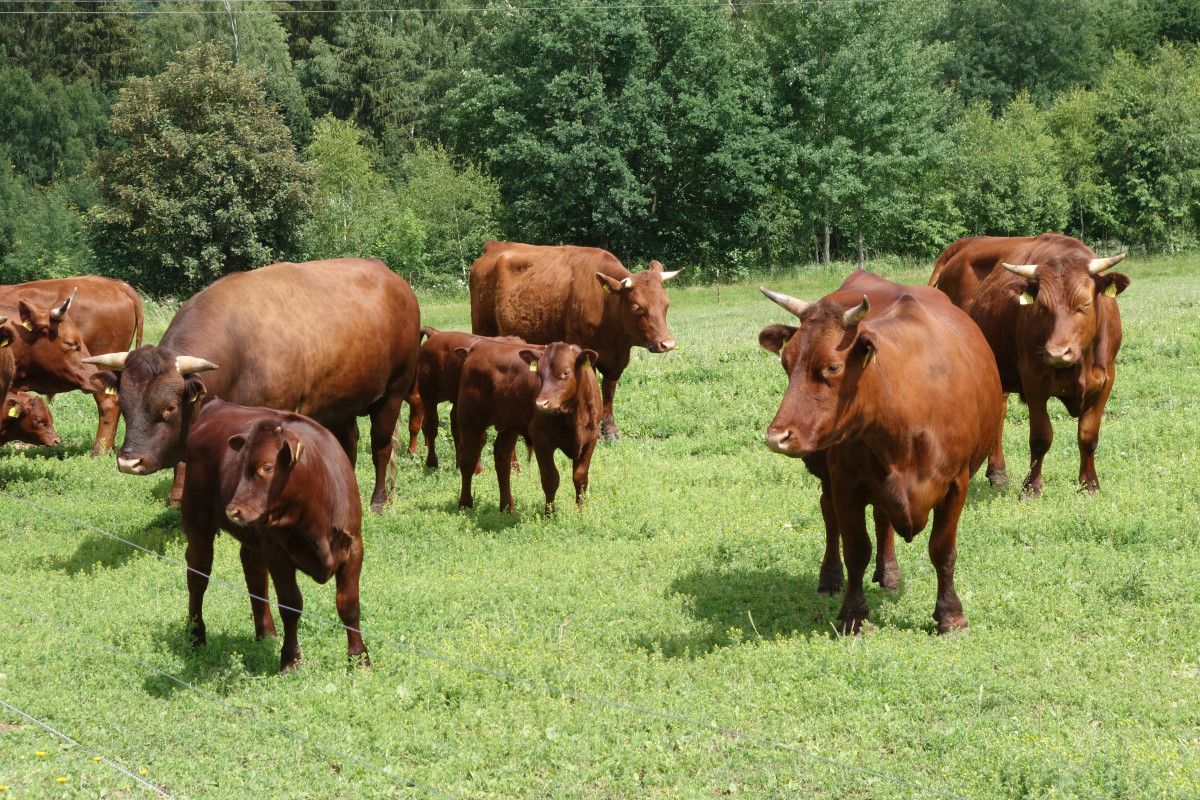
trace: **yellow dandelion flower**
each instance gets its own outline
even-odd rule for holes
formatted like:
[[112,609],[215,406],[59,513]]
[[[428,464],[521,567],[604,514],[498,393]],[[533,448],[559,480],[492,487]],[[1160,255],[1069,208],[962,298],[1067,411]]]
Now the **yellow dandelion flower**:
[[46,755],[46,751],[38,751],[37,750],[36,755],[40,757]]
[[144,768],[142,768],[140,772],[141,775],[144,776],[147,774],[147,770]]
[[64,777],[59,777],[58,779],[57,777],[57,782],[62,783],[66,782],[68,778]]
[[102,757],[98,756],[94,756],[93,759],[95,762],[99,762],[102,761]]

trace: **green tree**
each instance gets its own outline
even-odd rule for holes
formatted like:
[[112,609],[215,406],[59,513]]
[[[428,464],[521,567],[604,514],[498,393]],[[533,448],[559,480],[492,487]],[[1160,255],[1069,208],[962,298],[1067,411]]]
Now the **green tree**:
[[1056,158],[1062,173],[1071,210],[1066,231],[1086,242],[1091,238],[1106,238],[1115,232],[1116,193],[1103,174],[1099,156],[1100,148],[1107,133],[1103,124],[1099,97],[1095,91],[1080,88],[1058,95],[1047,116],[1047,123],[1056,143]]
[[297,161],[289,132],[262,88],[260,75],[228,62],[221,46],[206,44],[187,52],[157,77],[131,80],[114,107],[109,130],[128,144],[121,150],[102,150],[95,167],[102,202],[90,214],[93,247],[103,270],[157,294],[177,295],[192,292],[228,272],[258,267],[297,251],[298,234],[311,216],[313,181],[311,169]]
[[53,5],[43,2],[16,2],[4,4],[5,14],[0,15],[0,66],[24,67],[37,81],[53,76],[67,83],[82,81],[95,88],[106,88],[145,68],[142,27],[129,12],[136,10],[133,3],[86,0],[68,0]]
[[1031,235],[1064,228],[1070,215],[1070,200],[1059,166],[1055,141],[1049,130],[1045,113],[1040,111],[1027,94],[1021,93],[1008,107],[999,119],[994,119],[988,106],[980,104],[970,107],[953,130],[955,150],[947,173],[965,233],[973,235]]
[[424,259],[425,272],[417,280],[424,286],[450,288],[461,291],[465,288],[471,263],[482,253],[486,241],[499,237],[500,191],[498,183],[484,174],[471,163],[459,168],[450,153],[438,146],[419,145],[404,157],[395,170],[403,204],[420,222],[425,232]]
[[1200,227],[1200,50],[1186,52],[1170,44],[1161,46],[1144,67],[1131,56],[1120,52],[1106,71],[1097,90],[1097,104],[1101,112],[1097,123],[1104,129],[1097,148],[1098,161],[1104,182],[1116,192],[1117,233],[1123,240],[1172,248],[1191,243]]
[[67,85],[53,75],[36,82],[24,68],[12,67],[0,70],[0,141],[4,142],[15,170],[33,183],[46,184],[82,173],[93,156],[98,137],[105,129],[106,112],[91,87],[83,79]]
[[15,220],[11,244],[0,265],[0,283],[8,284],[41,279],[66,277],[88,273],[91,263],[91,252],[88,245],[84,218],[70,200],[64,187],[49,189],[34,188],[24,194],[24,204]]

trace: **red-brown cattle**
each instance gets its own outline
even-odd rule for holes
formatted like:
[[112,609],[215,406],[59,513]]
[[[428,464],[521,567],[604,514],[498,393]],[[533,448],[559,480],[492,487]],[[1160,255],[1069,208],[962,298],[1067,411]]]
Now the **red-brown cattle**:
[[[22,299],[38,307],[60,309],[64,315],[67,308],[71,308],[71,318],[87,351],[85,355],[128,350],[134,342],[139,348],[142,343],[144,316],[142,302],[136,291],[125,282],[94,275],[86,275],[71,278],[44,280],[0,287],[0,304],[17,305]],[[92,394],[97,405],[99,424],[92,453],[93,457],[113,449],[120,413],[117,397],[106,392],[102,382],[93,378],[87,387],[78,387]]]
[[511,463],[518,438],[523,437],[537,458],[547,513],[553,511],[559,480],[553,452],[561,449],[572,461],[577,505],[581,504],[587,487],[590,463],[598,437],[603,403],[593,368],[596,352],[561,342],[540,346],[480,340],[469,350],[459,347],[457,353],[464,358],[456,410],[460,432],[457,461],[463,481],[459,507],[473,507],[471,483],[483,446],[487,427],[497,428],[494,459],[499,484],[501,509],[511,512],[515,509],[510,486]]
[[16,441],[28,444],[53,447],[61,443],[61,439],[56,432],[48,406],[43,399],[23,392],[8,392],[0,409],[0,444]]
[[0,315],[0,389],[7,395],[12,385],[16,370],[16,365],[11,345],[18,336],[7,316]]
[[353,465],[357,455],[357,416],[370,415],[375,482],[370,509],[379,513],[388,496],[386,473],[393,449],[392,438],[403,403],[414,382],[420,327],[417,299],[407,283],[378,260],[351,258],[295,264],[284,262],[222,278],[183,303],[158,345],[95,357],[88,361],[118,370],[100,375],[120,391],[119,403],[126,423],[126,437],[118,453],[118,468],[124,473],[146,475],[165,467],[178,466],[172,500],[181,492],[184,449],[189,428],[203,405],[215,397],[239,404],[289,410],[311,417],[335,434]]
[[241,545],[240,554],[257,638],[277,633],[268,602],[269,581],[274,583],[284,625],[281,672],[292,672],[301,660],[297,632],[303,601],[296,577],[297,569],[322,584],[335,577],[337,611],[347,630],[349,659],[370,665],[360,631],[359,582],[363,552],[361,537],[362,508],[354,471],[338,440],[313,420],[299,414],[235,405],[216,400],[207,404],[189,434],[186,451],[187,467],[182,499],[182,526],[187,539],[186,559],[190,625],[196,646],[207,642],[201,607],[213,565],[213,544],[218,530],[228,531]]
[[473,333],[486,336],[513,335],[539,345],[561,340],[597,352],[596,367],[603,376],[603,435],[610,440],[619,438],[612,407],[617,383],[629,363],[631,347],[644,347],[654,354],[674,350],[676,341],[665,323],[669,301],[661,284],[681,271],[664,272],[660,262],[652,261],[646,271],[631,274],[614,255],[602,249],[571,246],[545,246],[489,241],[482,256],[472,266],[469,282]]
[[[435,448],[435,444],[439,423],[437,407],[441,402],[450,402],[452,406],[449,414],[451,435],[457,452],[459,440],[459,427],[455,410],[458,398],[463,358],[456,353],[457,348],[470,348],[485,338],[474,334],[452,331],[443,331],[427,326],[422,328],[422,334],[427,337],[421,346],[418,358],[417,382],[424,413],[423,429],[428,450],[426,464],[430,468],[437,468],[439,463]],[[489,341],[503,341],[516,344],[526,344],[518,337],[494,337]]]
[[934,517],[928,550],[939,581],[934,615],[940,633],[968,626],[954,587],[957,529],[971,477],[986,458],[1000,425],[999,378],[982,334],[967,315],[929,287],[900,286],[858,269],[833,293],[812,304],[774,293],[767,295],[800,319],[800,326],[772,325],[758,337],[763,347],[779,354],[790,380],[779,409],[767,430],[766,443],[773,451],[802,459],[824,451],[828,469],[829,515],[823,506],[826,524],[837,523],[848,578],[839,617],[844,632],[858,631],[869,616],[862,579],[872,553],[864,512],[869,503],[908,542]]
[[0,316],[8,318],[8,328],[14,334],[10,345],[15,367],[11,388],[34,391],[49,395],[75,390],[96,392],[96,378],[102,372],[84,361],[90,354],[72,315],[67,314],[72,305],[69,297],[57,306],[38,305],[22,299],[14,306],[0,304]]
[[[1023,485],[1023,495],[1035,498],[1042,492],[1042,463],[1054,436],[1047,408],[1050,397],[1059,397],[1072,417],[1078,418],[1079,480],[1091,494],[1100,489],[1094,459],[1103,411],[1115,380],[1115,359],[1123,338],[1116,296],[1128,287],[1131,279],[1122,274],[1104,272],[1124,258],[1124,254],[1103,259],[1077,240],[1060,234],[1048,233],[1033,237],[973,237],[957,240],[940,256],[929,284],[944,292],[978,324],[992,350],[999,371],[1003,393],[996,402],[1006,410],[1008,393],[1016,392],[1029,407],[1031,466]],[[988,463],[988,476],[994,485],[1004,485],[1008,477],[999,433]]]

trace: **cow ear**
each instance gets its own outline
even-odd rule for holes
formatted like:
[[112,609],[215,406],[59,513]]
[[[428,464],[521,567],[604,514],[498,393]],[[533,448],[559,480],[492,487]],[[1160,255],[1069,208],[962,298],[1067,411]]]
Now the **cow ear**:
[[300,460],[303,450],[302,441],[286,439],[279,453],[278,461],[286,464],[293,467]]
[[202,378],[195,375],[190,375],[185,379],[184,398],[188,403],[195,403],[208,393]]
[[35,308],[25,299],[21,299],[18,304],[22,327],[29,331],[33,331],[37,328],[45,328],[48,326],[38,323],[38,314]]
[[469,353],[469,349],[464,347],[456,347],[454,350],[455,355],[461,359],[465,360]]
[[1105,294],[1111,297],[1114,297],[1127,289],[1131,282],[1127,275],[1120,273],[1112,273],[1106,274],[1102,273],[1094,277],[1096,282],[1098,294]]
[[1039,282],[1017,277],[1010,281],[1007,285],[1006,291],[1014,301],[1021,305],[1029,305],[1033,303],[1037,296],[1039,288]]
[[528,364],[535,365],[539,354],[527,349],[522,349],[518,354],[521,359]]
[[610,293],[619,293],[624,287],[622,281],[611,277],[597,271],[596,276],[605,292]]
[[106,370],[97,372],[92,378],[93,383],[97,385],[104,394],[116,396],[119,391],[121,370],[112,371]]
[[759,335],[759,344],[765,349],[776,354],[780,354],[786,344],[799,329],[798,327],[779,324],[775,324],[763,329]]
[[5,405],[10,404],[5,413],[5,418],[19,418],[22,413],[22,408],[19,400],[15,398],[10,398]]
[[852,349],[852,355],[846,362],[860,364],[864,370],[870,363],[875,361],[878,351],[878,343],[875,334],[869,330],[860,330]]
[[229,438],[228,445],[233,451],[238,452],[243,448],[246,443],[246,439],[243,435],[235,435]]
[[595,365],[598,355],[594,350],[588,349],[584,349],[576,359],[576,372],[592,368]]

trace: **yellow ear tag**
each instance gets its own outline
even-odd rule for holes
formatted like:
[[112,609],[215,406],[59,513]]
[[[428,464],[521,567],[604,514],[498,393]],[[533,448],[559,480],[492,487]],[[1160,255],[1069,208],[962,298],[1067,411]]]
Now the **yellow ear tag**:
[[531,362],[530,363],[530,371],[535,372],[537,371],[537,361],[536,359]]
[[9,410],[7,414],[8,417],[15,418],[20,416],[20,408],[14,404]]
[[865,368],[870,362],[874,354],[874,350],[869,348],[866,353],[863,360],[862,367]]
[[611,288],[607,283],[603,283],[602,286],[603,290],[607,293],[611,294],[612,293],[612,289]]
[[33,329],[33,324],[31,320],[25,320],[22,324],[27,330],[32,331]]
[[11,338],[6,336],[0,343],[0,347],[8,346],[11,342]]
[[592,368],[591,367],[590,357],[586,357],[585,360],[583,367],[584,370],[588,370]]
[[1026,292],[1020,296],[1019,301],[1020,305],[1031,305],[1034,301],[1033,297],[1030,293]]
[[1104,295],[1108,297],[1117,297],[1117,289],[1115,283],[1111,283],[1105,288]]
[[117,390],[111,387],[105,387],[104,394],[109,395],[116,397],[118,394]]

